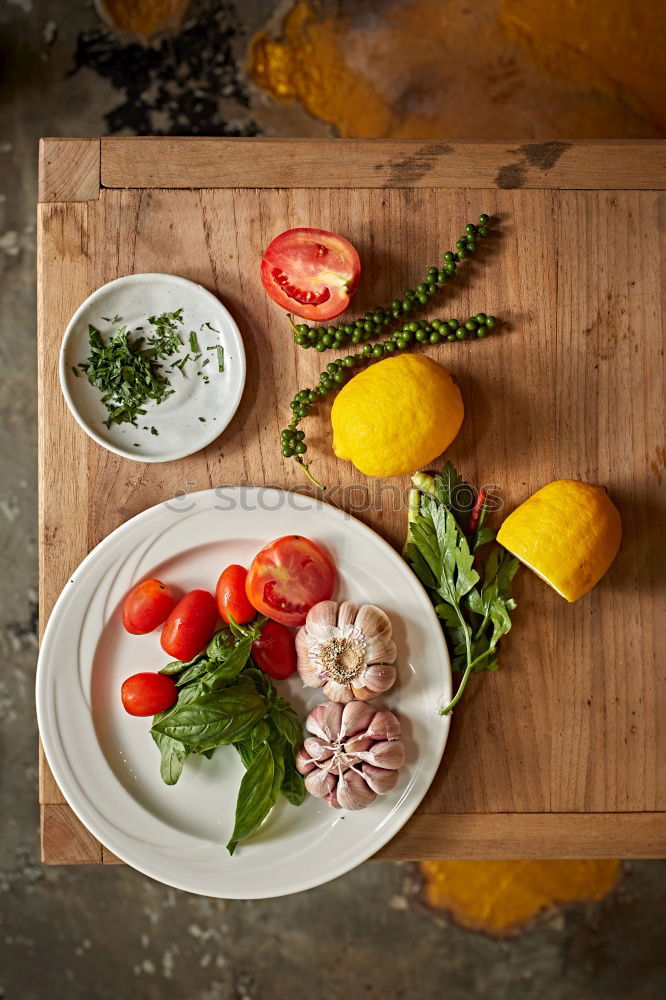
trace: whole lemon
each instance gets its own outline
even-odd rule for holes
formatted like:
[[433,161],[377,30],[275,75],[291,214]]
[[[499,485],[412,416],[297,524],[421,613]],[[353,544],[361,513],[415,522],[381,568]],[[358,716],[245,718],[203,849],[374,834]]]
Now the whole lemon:
[[457,435],[463,420],[464,410],[460,392],[446,370],[431,358],[421,355],[402,355],[381,361],[356,376],[340,391],[332,407],[333,448],[337,457],[350,461],[365,475],[381,478],[409,474],[427,465],[447,448]]
[[497,541],[571,603],[593,587],[606,572],[618,551],[621,538],[621,521],[619,512],[609,497],[604,487],[579,481],[561,480],[550,483],[537,491],[506,518],[497,535]]

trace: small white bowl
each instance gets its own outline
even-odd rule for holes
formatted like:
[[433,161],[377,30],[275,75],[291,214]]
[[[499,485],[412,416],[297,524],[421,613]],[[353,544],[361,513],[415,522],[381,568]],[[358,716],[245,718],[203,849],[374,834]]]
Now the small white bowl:
[[[131,274],[114,280],[96,290],[78,309],[68,324],[61,346],[59,365],[61,387],[70,411],[88,435],[105,448],[128,459],[143,462],[161,462],[177,460],[199,451],[218,437],[231,421],[241,400],[246,374],[245,353],[239,329],[228,311],[217,298],[201,286],[183,277],[158,273]],[[144,335],[152,333],[147,317],[177,310],[183,308],[183,325],[178,329],[184,344],[183,353],[189,352],[189,332],[195,330],[202,355],[198,362],[190,361],[184,366],[184,375],[176,369],[169,376],[174,393],[160,404],[150,401],[145,405],[146,415],[137,418],[137,427],[127,423],[104,426],[107,412],[98,389],[89,383],[84,372],[72,370],[89,357],[88,324],[96,326],[105,341],[124,324],[132,331],[142,326]],[[225,371],[219,372],[217,345],[223,346]],[[206,358],[211,359],[205,367],[201,367]],[[121,321],[111,322],[118,315]]]

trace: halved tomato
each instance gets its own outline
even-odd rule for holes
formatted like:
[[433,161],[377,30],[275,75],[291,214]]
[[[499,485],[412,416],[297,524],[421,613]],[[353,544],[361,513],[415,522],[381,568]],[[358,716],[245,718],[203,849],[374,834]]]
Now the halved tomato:
[[339,315],[347,308],[357,286],[361,271],[360,257],[352,244],[343,237],[320,229],[298,228],[286,231],[272,241],[265,251],[261,266],[261,280],[266,291],[272,299],[285,309],[309,320],[326,321]]
[[255,557],[249,569],[246,584],[246,593],[251,603],[259,612],[284,625],[291,626],[303,626],[308,611],[316,604],[331,597],[336,579],[336,570],[329,556],[316,544],[303,536],[289,535],[278,539],[263,548]]

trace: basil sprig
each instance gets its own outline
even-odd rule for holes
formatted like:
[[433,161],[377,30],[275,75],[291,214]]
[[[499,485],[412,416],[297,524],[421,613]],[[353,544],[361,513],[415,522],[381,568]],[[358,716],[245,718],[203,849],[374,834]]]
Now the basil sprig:
[[261,617],[246,628],[233,623],[215,634],[204,651],[188,663],[170,662],[160,672],[172,675],[179,690],[178,700],[172,708],[154,717],[151,735],[161,754],[160,774],[165,784],[172,785],[178,781],[187,758],[193,753],[210,757],[218,746],[234,745],[246,770],[237,797],[234,829],[227,848],[232,855],[238,844],[257,830],[272,809],[280,794],[293,805],[300,805],[306,794],[303,779],[295,766],[295,755],[302,741],[302,726],[292,706],[278,694],[269,677],[255,666],[251,658],[251,648],[266,620]]

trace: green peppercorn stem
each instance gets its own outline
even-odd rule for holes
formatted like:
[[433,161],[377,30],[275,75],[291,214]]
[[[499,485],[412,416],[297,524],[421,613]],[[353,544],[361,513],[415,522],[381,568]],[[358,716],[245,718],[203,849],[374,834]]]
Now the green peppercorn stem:
[[384,332],[386,327],[427,306],[434,295],[455,275],[458,262],[474,255],[478,245],[477,239],[487,237],[490,233],[488,227],[489,217],[484,213],[479,216],[479,226],[469,222],[455,245],[456,250],[448,250],[443,255],[444,266],[430,265],[424,278],[414,289],[406,289],[402,298],[395,298],[387,307],[378,306],[356,319],[334,326],[311,327],[304,323],[297,324],[289,313],[288,318],[297,346],[307,349],[313,348],[319,352],[338,349],[350,342],[354,345],[374,340]]

